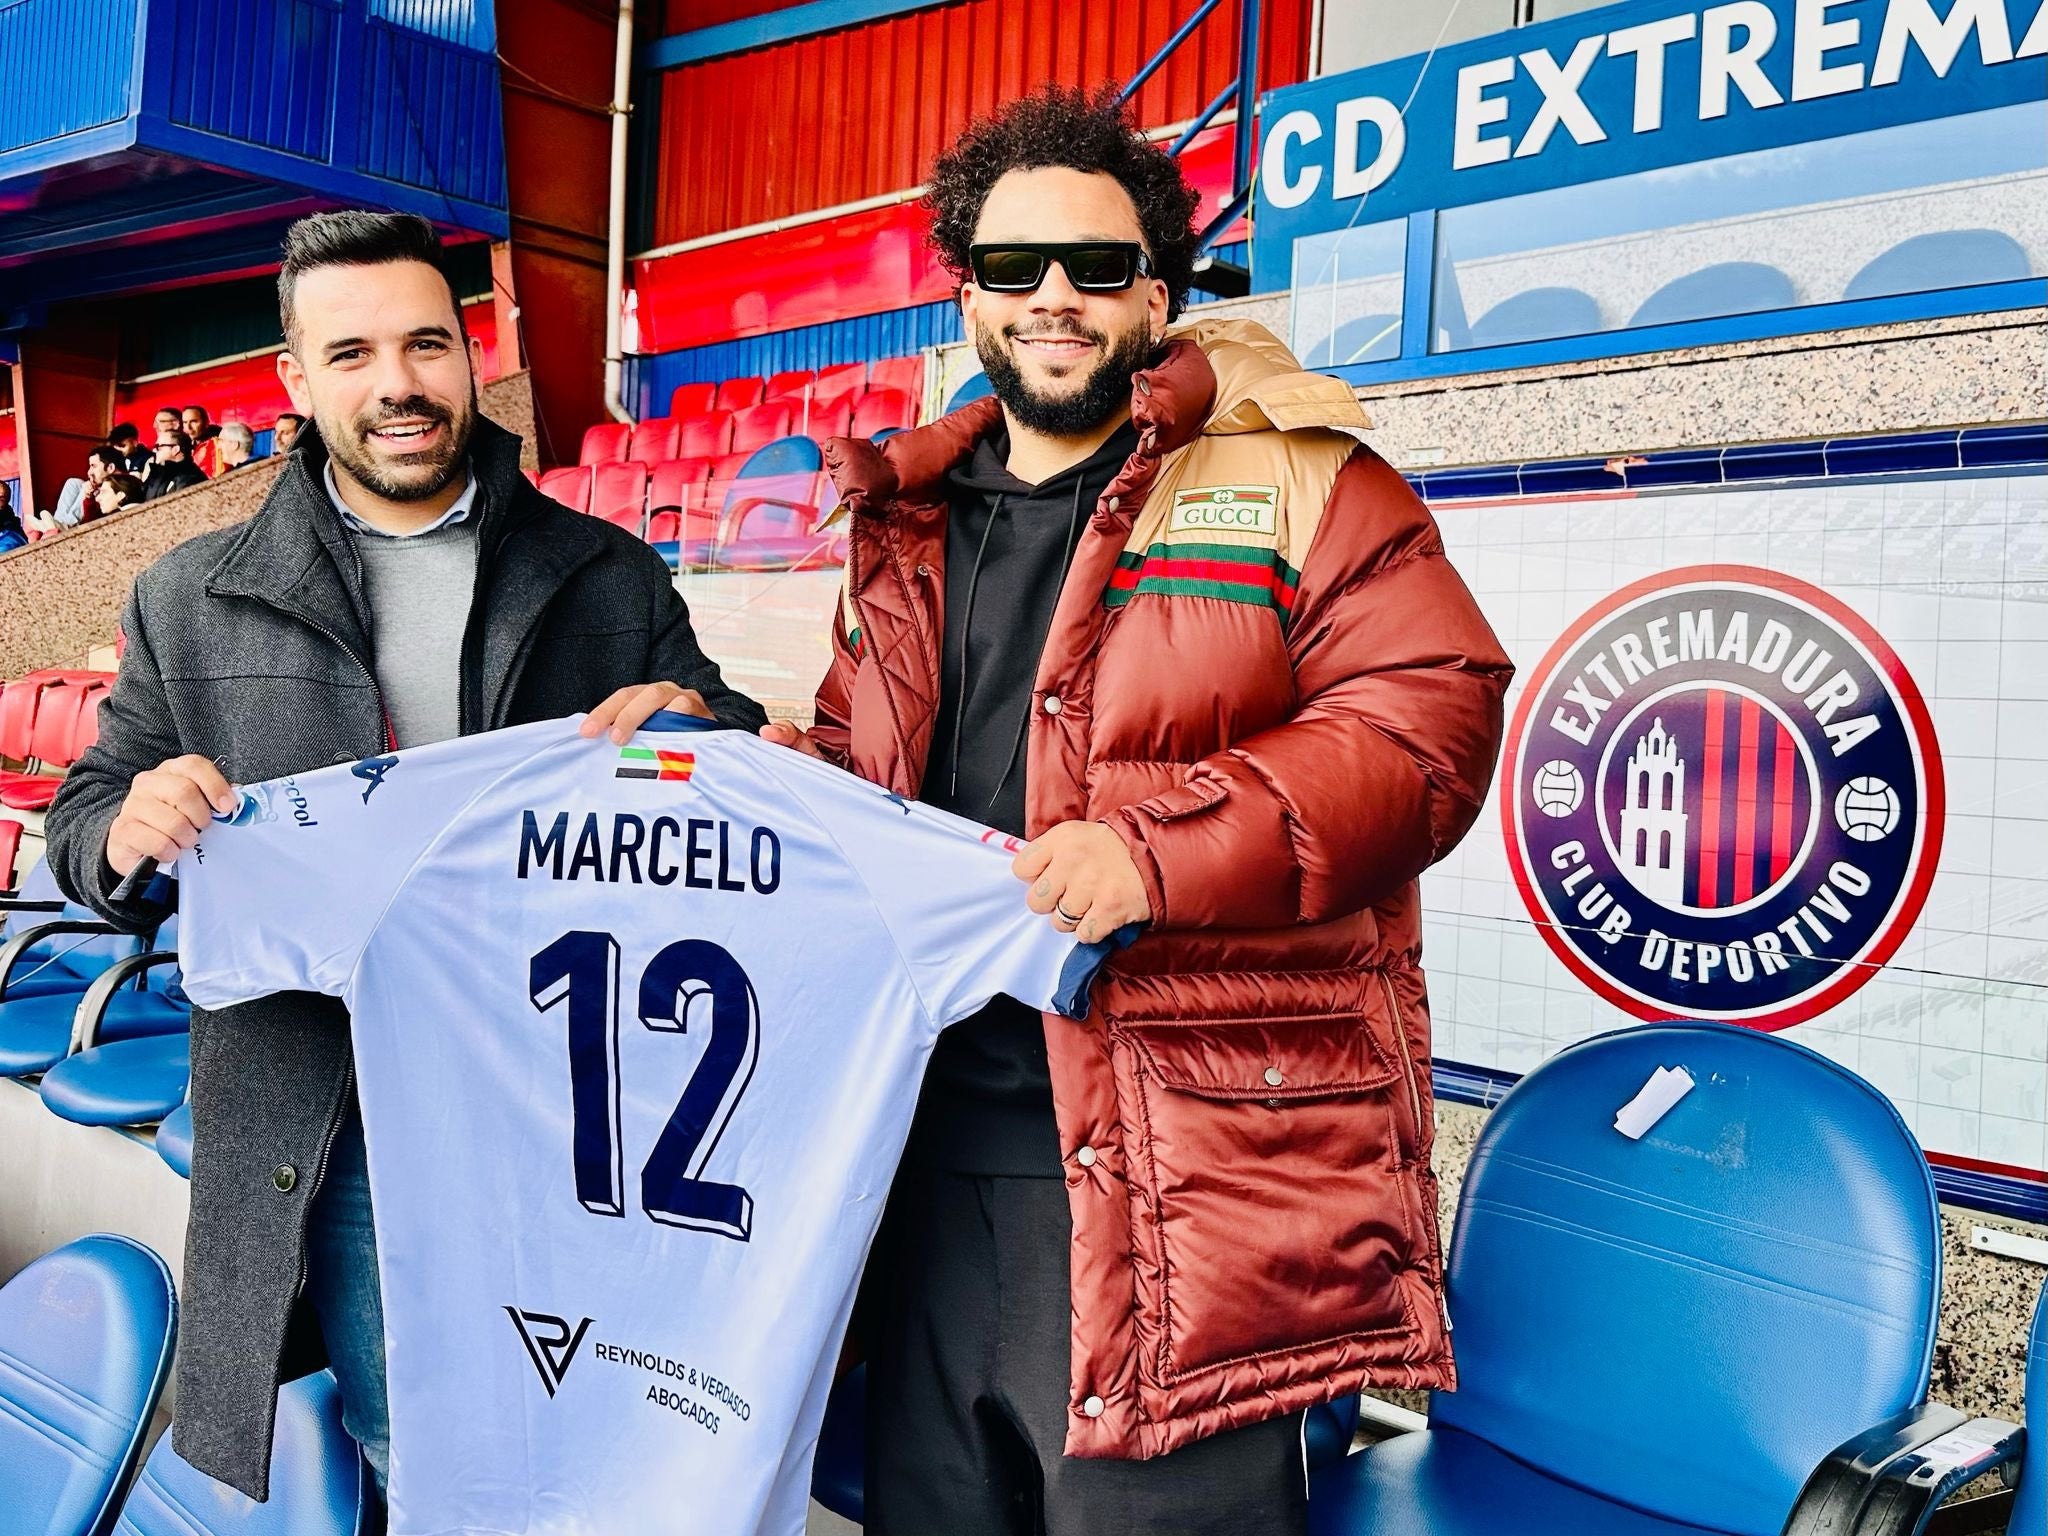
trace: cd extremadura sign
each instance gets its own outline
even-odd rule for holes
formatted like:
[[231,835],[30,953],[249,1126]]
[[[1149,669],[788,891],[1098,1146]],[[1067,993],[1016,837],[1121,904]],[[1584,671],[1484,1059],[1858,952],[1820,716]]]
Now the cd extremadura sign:
[[1760,568],[1713,565],[1674,570],[1617,591],[1581,617],[1548,652],[1525,687],[1508,738],[1501,803],[1511,868],[1540,933],[1569,968],[1602,995],[1643,1018],[1708,1017],[1777,1030],[1815,1016],[1858,989],[1896,949],[1917,916],[1936,867],[1944,819],[1940,759],[1928,711],[1900,659],[1864,620],[1810,584]]

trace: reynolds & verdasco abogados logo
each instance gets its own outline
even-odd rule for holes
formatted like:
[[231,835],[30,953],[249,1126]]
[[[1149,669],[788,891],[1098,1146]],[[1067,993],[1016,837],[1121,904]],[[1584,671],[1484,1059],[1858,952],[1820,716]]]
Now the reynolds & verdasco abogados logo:
[[508,1305],[503,1308],[511,1319],[529,1358],[550,1398],[555,1396],[593,1321],[587,1316],[574,1326],[565,1318],[516,1308]]
[[1928,711],[1903,663],[1865,619],[1817,587],[1768,569],[1714,565],[1673,570],[1615,592],[1574,623],[1529,676],[1508,735],[1501,802],[1510,866],[1540,933],[1569,968],[1602,995],[1642,1018],[1706,1017],[1775,1030],[1815,1016],[1858,989],[1895,952],[1919,912],[1936,866],[1944,823],[1940,756]]

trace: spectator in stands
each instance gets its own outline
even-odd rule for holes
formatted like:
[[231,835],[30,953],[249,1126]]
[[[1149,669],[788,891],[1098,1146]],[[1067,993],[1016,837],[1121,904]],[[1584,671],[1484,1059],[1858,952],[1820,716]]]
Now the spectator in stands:
[[205,406],[189,405],[183,408],[181,415],[181,428],[192,443],[190,455],[192,461],[205,478],[212,478],[220,472],[219,427],[211,423]]
[[192,486],[206,483],[207,478],[191,461],[192,441],[183,431],[174,428],[167,431],[160,427],[155,447],[155,464],[146,483],[146,500],[153,500]]
[[110,475],[93,491],[93,501],[99,516],[110,515],[126,506],[139,504],[148,498],[143,481],[121,470]]
[[56,506],[49,513],[31,510],[27,519],[27,526],[41,536],[74,526],[99,514],[96,494],[112,474],[126,474],[126,460],[117,449],[109,444],[92,449],[89,453],[85,478],[69,478],[60,490]]
[[7,480],[0,480],[0,553],[23,546],[27,541],[26,531],[14,508],[12,482]]
[[152,444],[162,440],[166,434],[182,432],[183,428],[181,412],[172,408],[164,408],[155,413],[153,424],[154,435],[151,440]]
[[[50,864],[66,889],[124,926],[149,927],[164,914],[133,871],[192,846],[214,810],[235,804],[228,780],[255,781],[487,729],[589,711],[583,734],[625,741],[658,708],[686,711],[752,731],[767,718],[702,652],[664,562],[630,532],[557,506],[520,475],[521,441],[478,413],[479,344],[468,336],[433,226],[418,217],[352,211],[314,215],[291,227],[279,276],[283,384],[310,420],[256,518],[185,543],[139,577],[122,626],[129,643],[94,746],[70,771],[49,816]],[[362,1125],[350,1088],[348,1018],[339,1001],[299,992],[193,1017],[193,1199],[179,1316],[177,1450],[197,1468],[257,1499],[267,1495],[271,1416],[300,1275],[343,1395],[343,1419],[383,1483],[388,1457],[381,1314]]]
[[221,424],[219,431],[220,467],[223,472],[239,467],[253,458],[255,442],[253,431],[244,423],[231,421]]
[[[1310,375],[1258,324],[1213,320],[1169,334],[1191,284],[1198,200],[1177,163],[1133,126],[1114,97],[1049,87],[970,127],[927,178],[932,236],[995,396],[879,445],[842,438],[830,457],[851,517],[850,585],[810,734],[780,723],[762,733],[1012,834],[1030,906],[1090,942],[1142,921],[1153,927],[1095,986],[1100,1007],[1149,1024],[1143,1044],[1000,1000],[940,1037],[871,1269],[866,1505],[869,1536],[932,1532],[1296,1536],[1306,1529],[1301,1411],[1360,1386],[1451,1387],[1430,1174],[1429,1054],[1414,877],[1472,826],[1493,770],[1510,667],[1415,495],[1354,433],[1369,424],[1347,385]],[[1401,1093],[1258,1122],[1260,1084],[1290,1092],[1356,1080],[1367,1043]],[[1159,1230],[1173,1241],[1170,1305]]]
[[291,452],[305,419],[296,413],[286,412],[278,415],[274,422],[272,451],[274,455],[283,455]]
[[123,455],[125,470],[138,477],[145,477],[153,458],[152,450],[141,443],[138,429],[133,422],[121,422],[111,430],[108,437],[108,443]]

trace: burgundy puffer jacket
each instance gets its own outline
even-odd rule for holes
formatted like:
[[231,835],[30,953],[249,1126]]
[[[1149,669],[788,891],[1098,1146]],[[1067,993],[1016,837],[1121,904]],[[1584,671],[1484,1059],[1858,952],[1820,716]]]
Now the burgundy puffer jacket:
[[[1123,836],[1145,882],[1155,923],[1098,978],[1088,1020],[1045,1019],[1073,1225],[1069,1455],[1136,1459],[1365,1387],[1452,1387],[1431,1166],[1430,1039],[1415,877],[1463,836],[1480,809],[1500,740],[1509,661],[1445,555],[1431,516],[1392,468],[1341,430],[1370,424],[1346,385],[1304,371],[1267,330],[1247,322],[1210,322],[1173,332],[1161,363],[1135,379],[1140,446],[1100,499],[1072,562],[1036,675],[1027,764],[1029,832],[1079,817],[1103,820]],[[947,473],[1000,418],[986,399],[880,446],[840,438],[826,452],[853,528],[833,665],[817,694],[815,740],[832,759],[906,796],[920,789],[940,690]]]

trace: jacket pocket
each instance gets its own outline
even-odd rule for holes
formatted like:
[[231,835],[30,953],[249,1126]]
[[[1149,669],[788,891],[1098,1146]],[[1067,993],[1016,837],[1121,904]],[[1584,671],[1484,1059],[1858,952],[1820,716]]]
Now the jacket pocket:
[[1433,1248],[1416,1224],[1408,1072],[1385,989],[1376,974],[1361,974],[1333,1011],[1247,1018],[1113,1025],[1119,1094],[1124,1100],[1142,1286],[1156,1286],[1159,1325],[1155,1351],[1143,1364],[1162,1386],[1233,1362],[1412,1327],[1401,1275],[1428,1261]]

